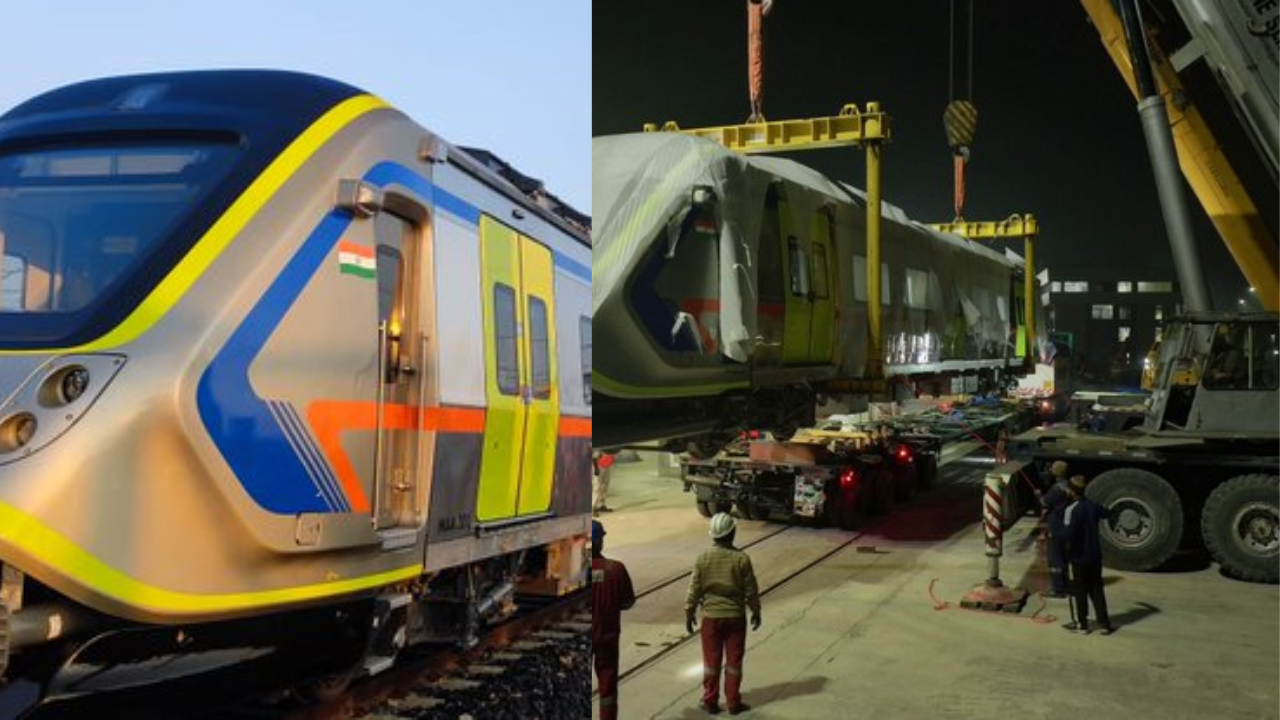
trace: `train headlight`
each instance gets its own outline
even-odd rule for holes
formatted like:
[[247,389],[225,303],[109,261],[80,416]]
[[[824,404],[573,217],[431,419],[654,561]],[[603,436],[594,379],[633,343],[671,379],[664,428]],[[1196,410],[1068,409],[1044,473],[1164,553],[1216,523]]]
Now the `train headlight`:
[[90,384],[90,374],[87,368],[79,364],[62,367],[47,377],[40,387],[38,394],[39,403],[47,407],[58,407],[71,404],[83,396]]
[[37,429],[37,422],[35,416],[28,412],[21,412],[9,416],[0,423],[0,453],[10,453],[22,448],[30,442]]

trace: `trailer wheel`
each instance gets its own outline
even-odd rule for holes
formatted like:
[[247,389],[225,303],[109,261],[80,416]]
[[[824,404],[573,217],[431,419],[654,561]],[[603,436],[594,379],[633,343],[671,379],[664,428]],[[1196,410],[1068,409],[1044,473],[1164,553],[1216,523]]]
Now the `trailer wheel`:
[[899,466],[893,474],[895,489],[895,499],[899,502],[909,502],[914,498],[919,486],[918,471],[914,463]]
[[867,504],[868,486],[860,482],[850,491],[839,490],[839,482],[834,482],[828,492],[833,499],[826,506],[827,523],[843,530],[853,530],[861,526],[865,519],[865,511]]
[[923,452],[916,455],[917,471],[917,489],[922,493],[928,491],[933,485],[936,479],[938,469],[937,462],[937,455],[932,452]]
[[1277,559],[1280,554],[1280,492],[1280,478],[1261,474],[1237,476],[1218,486],[1210,495],[1203,508],[1201,524],[1205,545],[1225,574],[1242,580],[1275,584],[1280,580]]
[[871,500],[869,508],[872,515],[880,515],[888,513],[892,506],[895,493],[895,482],[892,473],[882,465],[868,470],[867,476],[871,483]]
[[1110,510],[1110,517],[1102,526],[1100,536],[1106,566],[1121,570],[1144,571],[1154,569],[1168,560],[1177,550],[1183,537],[1184,525],[1181,500],[1171,485],[1158,475],[1148,471],[1134,468],[1117,468],[1100,473],[1088,486],[1087,495]]
[[768,511],[764,509],[758,501],[738,499],[735,503],[739,516],[744,519],[753,520],[768,520]]
[[713,516],[710,503],[708,501],[696,500],[695,503],[698,513],[705,518],[709,518]]

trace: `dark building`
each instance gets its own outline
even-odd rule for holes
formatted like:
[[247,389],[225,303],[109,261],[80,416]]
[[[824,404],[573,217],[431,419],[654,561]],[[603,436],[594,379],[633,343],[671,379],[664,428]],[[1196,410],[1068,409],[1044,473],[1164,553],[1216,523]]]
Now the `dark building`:
[[1139,385],[1143,363],[1154,342],[1160,339],[1164,321],[1181,311],[1181,298],[1177,281],[1155,272],[1117,268],[1053,268],[1047,271],[1048,283],[1042,273],[1042,295],[1049,331],[1068,338],[1071,343],[1073,372],[1077,386],[1134,387]]

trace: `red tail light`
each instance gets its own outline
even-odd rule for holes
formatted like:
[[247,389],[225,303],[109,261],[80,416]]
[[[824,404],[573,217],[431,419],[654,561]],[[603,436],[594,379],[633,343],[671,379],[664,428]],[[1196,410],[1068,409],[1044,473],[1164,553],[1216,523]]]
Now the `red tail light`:
[[897,460],[904,463],[911,462],[913,457],[912,451],[909,445],[905,444],[899,444],[895,449],[894,454]]
[[851,467],[844,470],[840,476],[840,483],[842,490],[850,490],[857,484],[857,474],[855,469]]

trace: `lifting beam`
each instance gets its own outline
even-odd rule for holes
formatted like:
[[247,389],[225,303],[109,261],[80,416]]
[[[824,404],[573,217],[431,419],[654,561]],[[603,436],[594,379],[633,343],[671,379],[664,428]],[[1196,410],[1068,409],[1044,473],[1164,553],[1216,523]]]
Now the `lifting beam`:
[[1035,240],[1039,232],[1038,222],[1032,214],[1019,215],[1015,214],[1005,220],[990,222],[962,222],[931,224],[927,226],[940,232],[955,234],[970,240],[1011,240],[1022,239],[1024,243],[1024,322],[1026,342],[1026,361],[1030,366],[1035,364],[1035,305],[1036,291]]
[[[881,111],[878,102],[869,102],[863,111],[853,104],[846,104],[837,116],[798,120],[769,121],[698,129],[682,129],[674,122],[669,121],[660,127],[652,123],[644,125],[644,132],[676,132],[709,139],[732,151],[747,154],[786,152],[862,145],[866,150],[867,246],[868,298],[880,298],[880,252],[882,209],[881,170],[880,161],[881,145],[890,139],[889,116]],[[869,379],[883,379],[881,306],[879,302],[868,302],[869,347],[866,374]]]

